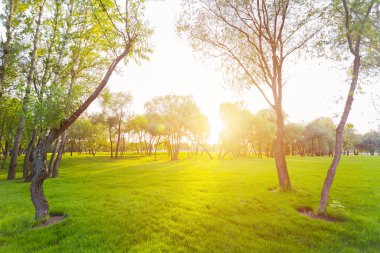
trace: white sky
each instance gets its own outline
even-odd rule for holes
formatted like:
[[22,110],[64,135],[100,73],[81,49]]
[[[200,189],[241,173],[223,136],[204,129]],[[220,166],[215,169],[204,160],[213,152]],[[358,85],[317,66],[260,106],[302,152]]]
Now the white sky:
[[[233,91],[223,79],[223,73],[217,71],[215,67],[211,65],[209,60],[196,57],[187,41],[180,39],[177,35],[175,29],[176,18],[180,11],[180,0],[168,0],[164,1],[147,1],[146,17],[155,31],[151,40],[154,50],[150,61],[143,62],[140,66],[131,63],[123,68],[122,75],[113,75],[109,84],[110,90],[130,92],[134,98],[134,102],[132,110],[136,113],[144,113],[144,103],[155,97],[169,94],[186,95],[192,95],[201,109],[209,118],[211,130],[210,142],[216,142],[221,125],[218,112],[219,104],[223,102],[244,100],[252,112],[268,107],[257,91],[253,90],[240,95]],[[340,96],[345,97],[348,90],[349,81],[345,80],[347,71],[335,69],[333,64],[326,61],[302,60],[287,74],[291,77],[285,87],[283,103],[285,112],[289,115],[288,121],[307,123],[316,118],[322,116],[333,117],[343,110],[343,100],[336,103]],[[348,120],[362,133],[373,129],[377,130],[380,118],[372,105],[372,100],[370,94],[357,94]],[[371,87],[365,86],[364,91],[371,92]],[[338,117],[333,120],[337,122]]]

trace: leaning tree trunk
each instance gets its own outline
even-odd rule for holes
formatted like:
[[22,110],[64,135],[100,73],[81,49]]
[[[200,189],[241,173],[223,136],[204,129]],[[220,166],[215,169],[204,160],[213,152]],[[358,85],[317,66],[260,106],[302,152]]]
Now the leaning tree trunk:
[[62,156],[64,149],[65,143],[66,133],[67,132],[63,133],[61,137],[61,141],[59,147],[57,157],[55,160],[54,165],[52,171],[52,176],[53,178],[58,177],[59,171],[59,165],[62,158]]
[[210,160],[213,160],[213,157],[209,151],[205,143],[204,142],[201,144],[202,148],[202,153],[203,151],[206,152],[209,157]]
[[360,65],[360,56],[356,55],[354,60],[353,71],[353,77],[351,82],[350,89],[348,93],[343,113],[339,124],[336,130],[335,152],[333,160],[328,170],[327,175],[325,179],[323,188],[321,193],[320,206],[318,212],[324,214],[322,213],[326,213],[326,209],[328,201],[328,197],[332,184],[341,156],[342,151],[343,137],[343,131],[350,112],[353,101],[359,75]]
[[284,146],[284,138],[285,134],[284,127],[284,122],[282,108],[278,105],[276,109],[277,131],[276,148],[274,154],[275,158],[275,162],[278,176],[279,185],[281,189],[286,190],[290,189],[291,185],[290,180],[288,173],[287,166],[285,158],[285,153],[283,148]]
[[57,139],[54,144],[53,151],[51,155],[48,168],[49,176],[50,177],[52,177],[53,167],[55,159],[55,156],[57,152],[59,146],[58,143],[59,145],[59,140]]
[[43,187],[43,183],[45,179],[49,176],[48,170],[46,164],[47,147],[44,141],[40,140],[34,153],[33,168],[33,173],[34,175],[31,181],[30,191],[33,204],[35,208],[35,217],[37,221],[47,218],[49,213],[49,206],[47,201],[44,195]]
[[29,143],[25,154],[23,168],[23,179],[26,179],[29,174],[30,170],[30,156],[32,155],[32,151],[35,144],[36,136],[37,138],[37,129],[34,129],[32,135],[32,137]]
[[132,44],[128,44],[122,54],[120,55],[112,62],[102,80],[97,87],[80,107],[67,118],[62,121],[58,127],[50,129],[50,131],[48,135],[43,138],[46,140],[40,140],[35,151],[33,166],[34,175],[31,182],[30,193],[31,191],[31,198],[34,205],[36,214],[35,215],[36,220],[39,220],[48,218],[49,212],[49,207],[43,191],[43,182],[48,176],[48,171],[46,165],[46,161],[47,147],[70,127],[78,118],[90,105],[99,95],[106,85],[119,62],[125,58],[130,52]]

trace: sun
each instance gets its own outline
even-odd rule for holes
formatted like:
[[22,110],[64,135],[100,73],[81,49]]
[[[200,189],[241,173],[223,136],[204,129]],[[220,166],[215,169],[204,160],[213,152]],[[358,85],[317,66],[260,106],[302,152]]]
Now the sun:
[[210,128],[210,133],[208,138],[207,141],[210,144],[217,144],[219,140],[219,135],[223,129],[224,127],[223,123],[218,114],[210,114],[212,115],[208,115],[209,124]]

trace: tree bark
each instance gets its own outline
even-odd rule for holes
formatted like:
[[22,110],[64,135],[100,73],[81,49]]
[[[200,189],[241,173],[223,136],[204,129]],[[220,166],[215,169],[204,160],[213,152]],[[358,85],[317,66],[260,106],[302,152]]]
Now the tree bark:
[[53,171],[53,165],[55,160],[55,156],[57,152],[58,148],[59,144],[58,146],[59,142],[58,139],[57,139],[54,144],[53,151],[51,155],[48,168],[49,176],[50,177],[52,177]]
[[323,188],[321,193],[320,204],[318,212],[324,214],[322,213],[326,213],[326,209],[328,201],[328,197],[338,165],[340,161],[342,150],[343,138],[343,134],[344,128],[348,118],[354,98],[354,95],[356,88],[359,75],[360,65],[360,56],[356,55],[354,60],[353,71],[353,76],[350,87],[347,97],[343,113],[339,124],[336,130],[335,151],[333,160],[328,170],[327,175],[325,179]]
[[291,185],[290,180],[288,173],[284,150],[283,148],[284,146],[284,136],[285,138],[284,123],[283,114],[281,106],[277,106],[276,110],[277,130],[276,148],[275,155],[275,161],[278,177],[279,185],[281,189],[286,190],[290,189]]
[[23,168],[23,179],[26,179],[30,171],[30,165],[31,161],[30,160],[30,156],[32,155],[32,151],[35,144],[35,142],[37,135],[37,129],[33,129],[32,137],[29,143],[25,154]]
[[66,139],[66,132],[64,132],[61,137],[61,139],[58,151],[57,158],[55,160],[54,165],[52,171],[52,177],[54,178],[58,177],[59,173],[59,165],[62,158],[63,153]]
[[35,71],[35,66],[37,55],[38,44],[38,40],[40,32],[40,28],[43,10],[44,5],[46,0],[39,6],[39,14],[33,41],[33,49],[31,55],[31,61],[27,81],[25,93],[22,106],[22,113],[23,113],[20,117],[19,123],[16,134],[14,140],[13,148],[11,154],[11,159],[7,179],[10,180],[14,179],[16,174],[17,160],[20,145],[23,131],[25,124],[25,119],[24,115],[27,111],[27,105],[29,101],[30,91],[31,93],[31,87]]
[[31,181],[30,191],[33,204],[35,208],[35,218],[38,222],[38,220],[42,220],[47,218],[49,213],[49,206],[47,201],[44,195],[43,187],[43,183],[45,179],[49,176],[48,171],[46,165],[46,146],[44,141],[40,140],[34,153],[34,157],[33,166],[34,175]]

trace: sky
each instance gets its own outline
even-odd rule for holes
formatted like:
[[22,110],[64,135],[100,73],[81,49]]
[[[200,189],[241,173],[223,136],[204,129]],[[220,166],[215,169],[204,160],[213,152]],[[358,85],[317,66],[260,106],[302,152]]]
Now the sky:
[[[208,116],[211,129],[209,142],[216,143],[218,138],[218,133],[222,128],[218,111],[220,103],[243,101],[252,112],[268,107],[258,91],[253,89],[240,93],[232,89],[224,78],[223,71],[219,69],[208,59],[194,53],[189,43],[178,36],[175,30],[176,21],[181,10],[180,1],[176,0],[167,0],[163,1],[147,1],[146,18],[155,32],[151,40],[155,52],[150,56],[150,60],[143,62],[139,65],[131,63],[121,68],[121,74],[114,74],[109,81],[109,88],[113,91],[121,91],[128,92],[135,98],[131,110],[137,114],[144,113],[144,104],[154,97],[171,94],[182,95],[192,95],[203,113]],[[301,59],[294,63],[287,73],[287,81],[284,91],[283,106],[289,122],[307,123],[319,117],[332,117],[337,124],[344,105],[344,98],[347,94],[349,86],[348,73],[347,69],[340,68],[340,64],[321,59]],[[380,116],[373,107],[371,91],[379,91],[380,83],[363,85],[362,94],[356,94],[354,103],[349,117],[348,122],[353,123],[358,132],[363,133],[370,130],[377,130],[380,123]]]

